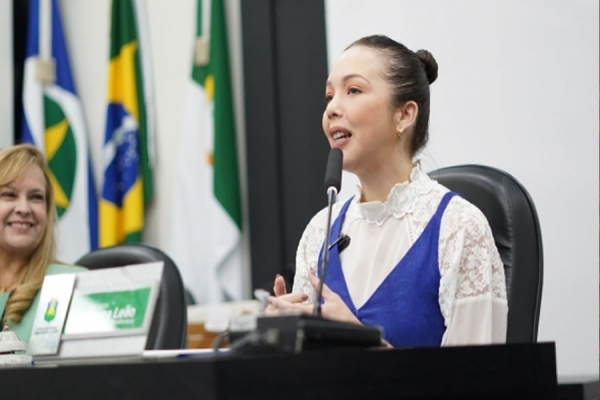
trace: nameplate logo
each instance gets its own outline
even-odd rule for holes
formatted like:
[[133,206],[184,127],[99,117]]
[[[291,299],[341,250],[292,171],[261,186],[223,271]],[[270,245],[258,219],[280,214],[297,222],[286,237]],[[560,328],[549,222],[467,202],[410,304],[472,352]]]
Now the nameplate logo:
[[66,319],[75,283],[76,273],[65,274],[49,275],[45,277],[42,288],[40,293],[40,297],[34,320],[28,347],[28,353],[34,355],[50,355],[58,353],[61,336]]
[[44,319],[48,322],[49,322],[55,319],[58,306],[59,302],[57,298],[52,298],[48,303],[47,307],[46,312],[44,315]]

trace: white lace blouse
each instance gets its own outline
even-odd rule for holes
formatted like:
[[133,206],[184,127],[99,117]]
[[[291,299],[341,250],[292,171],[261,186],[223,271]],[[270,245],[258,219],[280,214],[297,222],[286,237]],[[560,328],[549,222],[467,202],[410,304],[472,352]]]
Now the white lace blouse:
[[[442,217],[439,240],[439,267],[440,271],[439,304],[446,328],[441,345],[452,345],[503,343],[506,339],[507,306],[504,270],[487,220],[480,210],[459,196],[455,196],[450,201]],[[443,196],[449,190],[432,179],[415,164],[409,182],[396,184],[392,189],[385,203],[378,202],[360,203],[360,190],[350,203],[341,231],[351,238],[350,245],[339,255],[350,296],[357,309],[364,304],[417,240],[434,214]],[[296,259],[296,270],[293,291],[308,294],[310,303],[314,301],[315,294],[308,279],[308,269],[316,270],[319,253],[325,237],[326,208],[314,216],[307,226],[299,243]],[[332,221],[336,218],[343,204],[340,200],[334,207]]]

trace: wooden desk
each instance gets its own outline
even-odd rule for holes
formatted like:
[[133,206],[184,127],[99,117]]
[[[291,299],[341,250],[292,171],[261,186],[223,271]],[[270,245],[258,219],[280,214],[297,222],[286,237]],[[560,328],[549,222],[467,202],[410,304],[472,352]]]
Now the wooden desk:
[[205,329],[204,323],[188,323],[187,330],[187,343],[186,347],[193,349],[212,348],[213,343],[219,334],[218,332],[212,332]]
[[[210,305],[194,305],[188,306],[187,313],[187,319],[188,323],[187,330],[187,348],[211,348],[216,338],[222,330],[228,326],[229,318],[244,315],[253,315],[259,312],[261,304],[255,300],[232,302]],[[224,321],[210,321],[211,315],[211,310],[213,316],[227,316]],[[217,329],[206,329],[206,322],[213,328]],[[224,342],[224,347],[227,347],[228,343]]]

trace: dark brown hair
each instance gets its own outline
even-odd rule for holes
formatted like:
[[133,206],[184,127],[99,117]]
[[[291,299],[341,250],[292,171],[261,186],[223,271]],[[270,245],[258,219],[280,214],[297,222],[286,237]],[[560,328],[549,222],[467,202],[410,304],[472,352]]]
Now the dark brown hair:
[[409,101],[415,101],[418,106],[418,113],[410,148],[412,156],[425,146],[428,140],[429,134],[430,92],[429,85],[435,81],[438,75],[438,65],[431,53],[425,50],[412,51],[405,46],[383,35],[374,35],[361,38],[350,45],[347,49],[356,46],[363,46],[377,50],[382,53],[385,66],[386,77],[392,88],[392,106],[397,107]]

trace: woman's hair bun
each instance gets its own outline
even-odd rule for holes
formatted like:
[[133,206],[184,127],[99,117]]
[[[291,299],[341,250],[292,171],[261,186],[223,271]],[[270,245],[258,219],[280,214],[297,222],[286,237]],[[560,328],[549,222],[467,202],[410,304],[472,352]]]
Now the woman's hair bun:
[[431,84],[437,79],[438,75],[438,65],[434,57],[429,51],[421,49],[421,50],[416,51],[416,56],[420,59],[424,66],[426,74],[429,84]]

